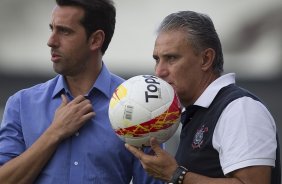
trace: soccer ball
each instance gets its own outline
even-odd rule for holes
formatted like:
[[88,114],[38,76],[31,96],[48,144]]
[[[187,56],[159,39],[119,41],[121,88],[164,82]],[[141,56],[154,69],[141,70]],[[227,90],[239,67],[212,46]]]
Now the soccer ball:
[[109,118],[113,129],[118,137],[128,144],[138,147],[149,146],[150,142],[149,141],[151,137],[155,137],[160,144],[168,140],[175,132],[179,125],[181,113],[181,106],[178,98],[172,86],[165,81],[153,75],[138,75],[123,82],[115,91],[110,101],[109,110]]

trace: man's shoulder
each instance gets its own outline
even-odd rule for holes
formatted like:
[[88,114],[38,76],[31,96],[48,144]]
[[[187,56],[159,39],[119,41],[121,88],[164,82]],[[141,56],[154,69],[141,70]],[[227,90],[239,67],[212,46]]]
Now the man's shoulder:
[[50,89],[55,88],[57,81],[59,77],[57,76],[53,78],[44,82],[36,84],[30,87],[22,89],[16,92],[13,96],[33,96],[37,94],[43,93],[50,92]]
[[119,85],[123,82],[125,81],[125,79],[115,74],[111,73],[111,82],[114,86],[118,86]]

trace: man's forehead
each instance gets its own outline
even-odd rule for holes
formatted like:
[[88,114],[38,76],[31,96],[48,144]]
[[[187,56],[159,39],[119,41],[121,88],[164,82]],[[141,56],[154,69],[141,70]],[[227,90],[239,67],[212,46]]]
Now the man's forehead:
[[51,18],[51,22],[54,23],[66,23],[64,24],[71,23],[75,23],[75,22],[79,23],[79,22],[82,18],[84,16],[84,12],[82,8],[73,6],[55,6],[53,9]]

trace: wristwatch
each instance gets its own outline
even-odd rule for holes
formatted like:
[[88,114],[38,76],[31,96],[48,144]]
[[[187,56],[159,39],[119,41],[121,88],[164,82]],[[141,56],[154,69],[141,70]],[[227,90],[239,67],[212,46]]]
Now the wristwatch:
[[178,166],[173,175],[171,179],[168,183],[169,184],[182,184],[184,179],[185,174],[188,172],[188,169],[182,166]]

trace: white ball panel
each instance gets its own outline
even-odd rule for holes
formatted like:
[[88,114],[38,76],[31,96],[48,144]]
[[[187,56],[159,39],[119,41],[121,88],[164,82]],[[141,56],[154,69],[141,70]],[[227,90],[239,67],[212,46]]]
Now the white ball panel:
[[[175,120],[176,123],[172,126],[165,129],[161,129],[162,123],[158,122],[159,130],[153,130],[157,132],[149,132],[145,131],[142,133],[143,128],[139,129],[138,135],[134,135],[135,126],[145,122],[147,122],[163,114],[170,106],[174,99],[174,95],[175,93],[172,87],[168,83],[161,79],[154,76],[150,76],[149,78],[139,75],[141,76],[136,76],[129,79],[122,84],[124,88],[120,88],[119,99],[115,98],[115,105],[112,105],[109,109],[109,115],[110,119],[113,129],[117,130],[121,128],[125,129],[117,132],[125,135],[118,135],[122,140],[132,145],[140,147],[143,146],[149,146],[149,141],[151,137],[156,137],[159,142],[162,143],[168,140],[175,132],[179,124],[180,115],[180,109],[179,113],[175,112],[175,117],[179,117],[179,118]],[[156,126],[154,125],[149,125],[151,122],[149,124],[143,125],[145,129],[151,126]],[[155,95],[156,98],[151,98],[147,95]],[[163,126],[167,126],[167,123],[163,122]],[[173,121],[169,117],[169,121]],[[126,130],[126,128],[130,128],[130,130]]]
[[144,108],[138,104],[133,102],[134,101],[127,101],[127,98],[124,98],[121,103],[116,105],[115,109],[110,113],[109,112],[110,118],[110,120],[114,129],[130,127],[130,126],[134,126],[143,122],[148,121],[151,117],[151,113]]

